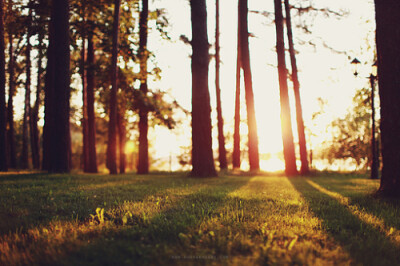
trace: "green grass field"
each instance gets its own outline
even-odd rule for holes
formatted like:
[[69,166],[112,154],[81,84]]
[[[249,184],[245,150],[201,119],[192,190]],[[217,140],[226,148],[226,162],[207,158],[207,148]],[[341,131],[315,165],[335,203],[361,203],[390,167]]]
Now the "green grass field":
[[321,174],[306,178],[288,178],[281,176],[236,176],[227,174],[218,178],[197,179],[189,178],[182,174],[154,174],[146,176],[128,175],[59,175],[33,174],[13,175],[0,175],[0,265],[50,264],[55,265],[204,265],[370,265],[400,265],[400,201],[375,198],[373,194],[380,182],[363,176],[336,174]]

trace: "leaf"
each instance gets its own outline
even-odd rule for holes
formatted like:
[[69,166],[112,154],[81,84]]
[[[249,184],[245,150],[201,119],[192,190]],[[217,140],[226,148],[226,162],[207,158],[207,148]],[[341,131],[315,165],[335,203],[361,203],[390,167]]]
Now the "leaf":
[[124,225],[128,222],[128,219],[126,215],[124,215],[122,219],[123,226]]
[[188,238],[186,234],[185,236],[185,234],[181,232],[181,233],[178,234],[178,237],[183,241],[187,239]]
[[293,247],[297,241],[298,240],[298,236],[296,235],[294,239],[292,239],[288,246],[288,250],[290,251]]

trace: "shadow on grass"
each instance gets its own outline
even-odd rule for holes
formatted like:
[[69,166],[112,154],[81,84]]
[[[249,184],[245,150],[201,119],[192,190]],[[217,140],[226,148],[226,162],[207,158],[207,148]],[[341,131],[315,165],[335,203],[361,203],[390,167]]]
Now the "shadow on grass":
[[180,175],[171,176],[155,175],[146,176],[126,175],[111,176],[105,175],[61,175],[39,174],[29,174],[20,176],[13,175],[1,177],[0,182],[0,216],[8,219],[0,219],[0,235],[18,231],[25,232],[31,228],[47,225],[50,221],[64,221],[87,220],[95,212],[96,208],[101,207],[106,209],[120,205],[125,201],[143,201],[147,196],[166,193],[169,189],[182,187],[195,183]]
[[[398,230],[400,229],[400,199],[388,198],[384,198],[376,197],[376,193],[375,190],[372,190],[366,194],[363,190],[360,194],[358,191],[352,192],[348,190],[349,186],[356,187],[360,185],[349,179],[333,184],[331,182],[320,179],[315,179],[314,182],[323,187],[339,194],[342,196],[349,198],[349,204],[353,205],[362,210],[380,219],[384,222],[385,227],[392,227]],[[375,182],[375,180],[366,179],[367,182]],[[368,186],[363,184],[360,186]]]
[[311,186],[305,178],[291,178],[290,181],[295,189],[302,194],[310,209],[321,221],[324,230],[339,244],[349,253],[355,264],[370,265],[400,265],[400,257],[398,254],[399,248],[398,244],[394,242],[372,225],[361,220],[355,215],[345,206],[341,204],[335,199]]
[[[57,259],[56,264],[77,265],[97,264],[106,265],[152,265],[179,264],[184,265],[196,263],[204,264],[211,255],[217,260],[219,255],[226,261],[222,250],[196,250],[195,246],[202,236],[212,237],[210,233],[200,229],[202,224],[216,217],[219,208],[225,205],[229,193],[238,189],[248,182],[249,178],[234,179],[226,178],[224,182],[216,181],[215,186],[207,186],[200,188],[197,192],[182,196],[148,220],[138,219],[132,225],[125,227],[117,227],[113,230],[103,233],[95,238],[91,238],[91,242],[79,247],[62,258]],[[196,183],[204,180],[213,183],[216,179],[196,179]],[[192,235],[187,234],[195,229],[196,233]],[[203,252],[212,252],[209,255]]]

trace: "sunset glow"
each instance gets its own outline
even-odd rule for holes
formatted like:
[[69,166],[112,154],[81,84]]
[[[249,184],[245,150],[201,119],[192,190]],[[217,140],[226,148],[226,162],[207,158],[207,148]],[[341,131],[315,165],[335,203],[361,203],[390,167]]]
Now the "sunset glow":
[[[295,47],[298,51],[298,61],[301,94],[305,126],[315,134],[306,136],[309,148],[315,149],[331,135],[325,130],[332,120],[343,115],[350,106],[355,90],[365,86],[365,80],[354,80],[348,57],[354,56],[361,57],[364,62],[372,61],[373,55],[372,50],[367,50],[368,45],[374,41],[373,5],[364,1],[319,1],[316,5],[326,6],[328,2],[338,10],[349,11],[349,15],[341,18],[318,16],[311,25],[313,35],[312,39],[297,28],[293,29],[296,40],[311,41],[317,46],[302,45],[295,41]],[[271,18],[249,12],[249,31],[254,37],[250,37],[250,46],[253,82],[260,154],[278,154],[282,152],[278,79],[276,65],[275,42],[275,31]],[[154,5],[172,10],[181,10],[169,14],[171,25],[171,36],[175,43],[165,43],[161,46],[153,43],[151,48],[159,52],[159,64],[163,70],[161,83],[153,83],[156,87],[170,88],[179,103],[190,111],[190,89],[191,85],[190,60],[191,48],[178,40],[180,35],[190,36],[190,24],[180,22],[190,19],[189,5],[177,1],[159,2],[155,1]],[[221,82],[222,103],[226,135],[233,135],[236,58],[236,26],[237,4],[221,2]],[[213,124],[216,125],[214,60],[210,60],[209,86],[211,99]],[[261,169],[269,171],[282,170],[284,165],[279,157],[261,162]],[[213,44],[215,28],[213,2],[208,0],[209,43]],[[250,1],[249,10],[273,11],[272,1]],[[289,79],[289,92],[291,104],[293,135],[296,143],[297,133],[292,85]],[[317,98],[328,99],[325,112],[312,121],[312,114],[321,110]],[[161,158],[169,148],[161,141],[155,141],[155,149]],[[242,85],[242,120],[246,118],[243,84]],[[242,141],[247,141],[246,126],[242,125]],[[325,39],[328,46],[340,52],[335,52],[323,46]],[[246,158],[242,158],[242,168],[247,169]],[[179,135],[176,139],[190,138],[190,135]],[[217,150],[217,141],[214,141],[214,149]],[[297,16],[292,23],[299,23]],[[288,57],[286,65],[291,65]],[[216,126],[213,136],[217,136]],[[227,147],[231,147],[232,143],[226,143]],[[209,52],[213,54],[213,47]]]

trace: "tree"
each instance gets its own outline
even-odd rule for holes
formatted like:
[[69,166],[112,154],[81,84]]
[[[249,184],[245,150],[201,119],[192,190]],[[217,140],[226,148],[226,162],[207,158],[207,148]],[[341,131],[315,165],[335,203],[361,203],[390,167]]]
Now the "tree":
[[27,44],[25,48],[26,62],[26,70],[25,93],[25,98],[24,115],[22,129],[22,145],[21,168],[25,169],[29,168],[28,157],[28,152],[29,148],[28,144],[29,140],[28,134],[29,135],[28,129],[29,123],[29,115],[31,108],[31,58],[30,29],[29,25],[27,31],[27,36],[26,38]]
[[[139,30],[140,31],[139,36],[140,39],[139,44],[139,53],[140,67],[140,91],[144,97],[148,94],[147,79],[147,67],[148,53],[147,49],[148,29],[148,0],[142,0],[142,9],[140,13]],[[149,171],[148,139],[148,113],[146,105],[144,101],[140,106],[139,113],[139,152],[137,174],[147,174]]]
[[216,89],[217,113],[218,132],[218,136],[219,158],[220,169],[227,169],[227,162],[225,144],[225,140],[223,128],[224,124],[222,113],[221,93],[220,84],[220,53],[219,36],[220,32],[219,13],[220,8],[219,7],[219,0],[216,0],[216,21],[215,44],[215,59],[216,75],[215,79]]
[[69,172],[71,165],[71,146],[69,116],[70,110],[70,64],[69,35],[69,0],[53,0],[52,5],[49,33],[48,61],[47,65],[46,78],[45,113],[44,145],[43,149],[44,151],[43,164],[44,168],[50,172],[59,173]]
[[120,110],[118,113],[117,111],[117,122],[119,146],[119,169],[120,173],[125,173],[126,163],[125,145],[126,143],[126,130],[124,118],[122,114],[120,113],[125,113],[125,111],[121,112]]
[[192,38],[191,44],[193,52],[192,57],[192,138],[192,170],[191,175],[197,177],[216,176],[212,150],[211,121],[211,112],[209,91],[208,84],[209,46],[207,31],[207,21],[206,0],[190,0],[191,8]]
[[[14,28],[11,19],[8,19],[7,28],[8,34],[9,56],[8,66],[9,80],[8,84],[9,86],[7,108],[7,117],[8,129],[7,133],[8,155],[8,159],[9,167],[15,169],[17,166],[16,154],[15,141],[14,118],[14,108],[13,99],[15,92],[15,63],[14,44],[13,46],[14,38]],[[8,18],[13,17],[13,5],[12,0],[8,0]]]
[[4,4],[3,0],[0,0],[0,171],[8,171],[7,158],[7,145],[6,124],[6,114],[5,91],[5,53],[4,30]]
[[45,30],[42,26],[45,20],[45,7],[46,3],[42,0],[39,0],[39,3],[35,6],[33,1],[31,4],[31,8],[35,10],[35,15],[36,19],[32,22],[37,32],[33,31],[32,34],[37,33],[38,43],[36,47],[38,60],[37,63],[37,74],[36,93],[36,97],[34,105],[30,109],[30,133],[32,153],[32,161],[34,169],[40,169],[40,146],[38,122],[39,120],[39,111],[42,101],[41,97],[42,91],[42,86],[43,74],[44,70],[42,66],[44,55],[45,46],[44,41]]
[[237,47],[237,55],[236,78],[236,84],[235,105],[234,128],[234,134],[233,139],[234,137],[233,151],[232,160],[233,168],[236,169],[234,168],[240,169],[241,162],[240,155],[240,77],[241,67],[240,44],[241,40],[240,35],[240,13],[238,13],[238,24]]
[[332,134],[332,138],[330,141],[326,141],[322,147],[322,157],[327,159],[330,163],[337,159],[352,159],[359,168],[369,165],[367,162],[371,162],[371,138],[368,136],[371,136],[371,94],[370,89],[365,89],[365,88],[356,92],[355,96],[353,98],[353,108],[342,118],[335,119],[331,124]]
[[244,73],[245,93],[247,112],[248,134],[248,143],[249,163],[251,171],[256,171],[260,169],[259,162],[258,137],[255,113],[254,98],[253,90],[252,85],[252,77],[250,63],[248,32],[248,22],[247,18],[248,14],[248,0],[239,0],[238,8],[240,24],[240,52],[241,64]]
[[116,152],[117,146],[117,136],[116,132],[117,128],[117,89],[118,91],[117,82],[117,68],[118,46],[119,25],[120,11],[120,0],[114,0],[114,15],[112,37],[112,48],[111,71],[111,88],[109,102],[109,119],[108,134],[107,157],[107,162],[106,164],[111,174],[117,174]]
[[95,72],[94,74],[95,66],[95,57],[94,50],[93,33],[91,30],[88,34],[87,68],[87,98],[86,96],[87,104],[87,122],[88,144],[88,164],[86,170],[90,173],[97,173],[98,170],[97,167],[96,138],[96,134],[95,113],[94,106],[95,98],[94,100],[95,77]]
[[80,64],[80,70],[82,90],[82,132],[83,146],[82,150],[83,164],[83,168],[84,172],[88,172],[89,158],[89,145],[88,124],[87,91],[87,81],[86,58],[86,16],[86,1],[84,0],[81,3],[81,10],[82,14],[81,15],[82,20],[81,25],[81,35],[82,42]]
[[55,63],[54,54],[54,41],[52,40],[54,33],[54,26],[50,19],[48,36],[49,44],[47,50],[47,61],[45,79],[45,111],[44,113],[45,117],[45,121],[43,129],[43,144],[42,153],[43,151],[42,169],[49,171],[52,163],[52,145],[51,141],[53,136],[54,122],[54,85],[55,71],[54,67]]
[[[26,44],[25,51],[26,62],[25,66],[26,70],[25,93],[24,109],[23,122],[23,131],[21,163],[21,167],[24,169],[29,169],[28,149],[29,151],[29,131],[28,133],[29,128],[31,108],[30,104],[31,88],[30,89],[31,81],[31,46],[30,42],[31,34],[31,28],[30,24],[32,16],[32,9],[30,8],[29,10],[27,31],[26,38],[27,46]],[[31,159],[33,160],[33,155]],[[32,152],[32,156],[33,154],[33,149]]]
[[292,71],[291,76],[293,84],[293,88],[295,97],[296,115],[297,127],[299,143],[300,157],[301,163],[300,174],[305,175],[309,173],[309,166],[307,153],[306,140],[304,128],[304,124],[302,112],[302,107],[300,93],[300,85],[298,77],[298,72],[296,59],[293,38],[292,26],[290,10],[289,0],[284,0],[285,5],[286,17],[287,37],[288,35],[289,51]]
[[400,140],[399,136],[400,132],[400,106],[398,102],[400,98],[400,80],[397,75],[400,71],[400,45],[400,32],[398,28],[400,24],[400,2],[396,0],[375,0],[376,22],[376,38],[378,62],[379,90],[381,109],[381,125],[382,161],[383,165],[381,181],[379,191],[382,195],[400,197],[400,168],[399,164],[400,160]]
[[276,44],[278,63],[278,69],[280,92],[281,118],[282,137],[283,143],[284,152],[285,168],[285,172],[288,176],[292,176],[297,174],[295,151],[294,147],[292,130],[290,110],[288,91],[287,76],[287,71],[285,59],[284,31],[283,28],[283,18],[282,5],[281,0],[274,0],[275,14],[276,36]]
[[[83,165],[83,171],[87,173],[97,173],[96,137],[95,126],[94,94],[95,82],[95,74],[96,68],[95,64],[94,45],[93,40],[95,36],[100,36],[104,33],[100,29],[105,23],[107,26],[112,19],[112,11],[100,12],[100,8],[104,10],[105,3],[101,1],[83,0],[85,1],[72,1],[72,16],[71,23],[72,41],[71,45],[75,48],[75,52],[72,56],[73,73],[79,74],[81,78],[82,94],[82,116],[81,120],[82,140],[82,154],[80,158],[80,164]],[[104,27],[104,32],[110,29],[108,27]]]

